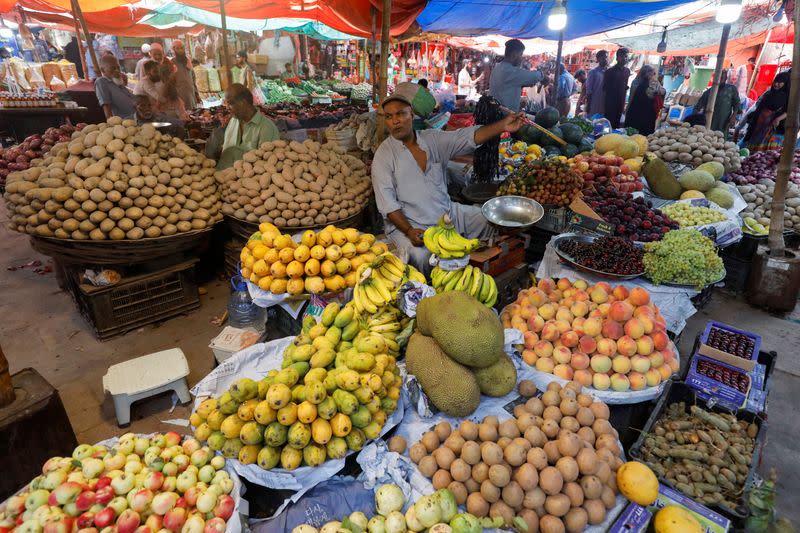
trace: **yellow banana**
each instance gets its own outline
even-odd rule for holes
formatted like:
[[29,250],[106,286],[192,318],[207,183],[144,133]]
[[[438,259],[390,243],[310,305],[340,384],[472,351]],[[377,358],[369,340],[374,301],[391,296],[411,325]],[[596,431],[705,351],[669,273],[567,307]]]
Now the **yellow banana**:
[[[369,301],[377,307],[375,308],[382,306],[385,302],[377,288],[375,283],[368,281],[363,285],[364,293]],[[375,311],[371,312],[374,313]]]
[[393,299],[390,291],[388,286],[382,280],[378,279],[374,279],[372,285],[376,288],[379,295],[383,302],[381,306],[389,302]]
[[370,326],[369,331],[379,333],[390,332],[396,332],[402,329],[401,324],[397,322],[388,323],[376,326]]
[[427,283],[427,281],[425,277],[422,273],[415,269],[412,269],[410,277],[411,280],[414,281],[421,283]]
[[389,287],[394,287],[398,284],[400,280],[398,278],[396,281],[387,277],[384,270],[380,268],[373,268],[371,276],[373,280],[379,281]]
[[480,292],[481,287],[482,283],[482,279],[484,276],[483,272],[477,268],[473,268],[473,277],[471,281],[471,284],[468,290],[469,294],[477,298]]
[[377,312],[378,308],[378,302],[380,302],[380,297],[371,285],[361,285],[361,297],[360,299],[361,305],[364,311],[369,314],[373,314]]
[[468,265],[462,269],[462,273],[455,287],[454,286],[454,290],[459,291],[464,291],[468,281],[470,280],[472,272],[472,265]]
[[423,234],[423,242],[426,248],[432,253],[439,255],[439,246],[437,240],[437,234],[441,228],[438,226],[432,226],[427,228]]
[[393,352],[399,352],[400,350],[399,344],[393,339],[388,339],[384,337],[388,350],[392,351]]
[[493,307],[497,300],[497,288],[494,280],[490,277],[491,282],[489,295],[484,302],[488,307]]
[[462,245],[454,243],[451,236],[454,232],[448,230],[440,231],[437,235],[437,242],[442,251],[450,254],[463,253],[465,248]]
[[462,271],[458,270],[456,271],[452,271],[450,277],[448,277],[446,284],[442,287],[444,291],[449,291],[454,290],[456,286],[460,279],[460,274],[462,274]]

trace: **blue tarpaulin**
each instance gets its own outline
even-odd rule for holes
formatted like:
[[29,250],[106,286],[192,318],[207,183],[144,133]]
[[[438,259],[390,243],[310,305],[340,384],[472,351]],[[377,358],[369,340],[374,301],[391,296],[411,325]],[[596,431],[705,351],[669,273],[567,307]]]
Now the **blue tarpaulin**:
[[[547,29],[547,16],[555,1],[488,0],[430,0],[416,20],[424,31],[459,36],[475,36],[495,34],[518,38],[538,38],[558,40],[558,33]],[[565,40],[574,39],[619,28],[641,20],[647,17],[693,1],[687,0],[619,1],[603,0],[569,0],[566,5],[569,20],[563,34]]]

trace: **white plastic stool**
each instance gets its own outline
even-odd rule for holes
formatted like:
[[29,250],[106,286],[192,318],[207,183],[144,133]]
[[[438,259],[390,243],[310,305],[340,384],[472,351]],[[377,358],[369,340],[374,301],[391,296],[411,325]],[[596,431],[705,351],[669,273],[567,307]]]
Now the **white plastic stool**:
[[112,395],[119,426],[124,426],[130,423],[130,406],[135,402],[171,390],[175,392],[182,403],[188,403],[191,399],[186,378],[189,373],[188,363],[181,349],[174,348],[143,356],[111,366],[103,378],[103,388]]

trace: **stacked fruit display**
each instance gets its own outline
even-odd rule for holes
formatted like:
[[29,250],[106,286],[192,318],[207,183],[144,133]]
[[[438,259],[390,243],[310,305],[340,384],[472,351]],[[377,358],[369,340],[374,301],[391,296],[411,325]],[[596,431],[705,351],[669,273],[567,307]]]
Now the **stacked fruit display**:
[[279,140],[264,143],[247,153],[230,168],[218,173],[217,179],[222,185],[224,204],[222,209],[225,214],[254,223],[270,222],[282,228],[319,226],[347,218],[362,211],[371,194],[371,184],[364,162],[329,144],[322,145],[308,138],[303,142]]
[[289,234],[282,234],[277,227],[270,223],[261,223],[258,231],[251,236],[240,255],[242,276],[265,290],[278,294],[298,295],[304,293],[339,292],[356,284],[356,269],[374,260],[376,256],[387,251],[386,244],[375,241],[375,237],[352,228],[340,229],[329,225],[319,232],[308,230],[302,234],[299,244],[294,242]]
[[7,177],[5,198],[11,217],[10,229],[44,237],[80,240],[134,240],[164,236],[207,228],[222,219],[214,174],[215,163],[177,139],[164,135],[149,124],[137,126],[135,121],[112,117],[105,123],[89,125],[79,132],[74,132],[70,141],[56,143],[45,158],[26,170],[12,173]]
[[[552,382],[541,397],[532,397],[514,409],[514,417],[500,422],[496,416],[487,416],[479,424],[466,419],[455,429],[446,422],[440,422],[409,449],[409,456],[418,466],[421,473],[431,479],[435,489],[447,488],[454,494],[458,504],[465,505],[468,512],[478,517],[501,517],[506,527],[517,527],[518,531],[581,532],[588,526],[602,523],[608,511],[616,505],[617,473],[623,463],[616,430],[609,423],[609,407],[583,392],[580,383],[572,382],[563,387]],[[525,396],[531,396],[537,391],[534,385]],[[638,490],[650,492],[652,487],[642,487]]]
[[302,524],[292,529],[292,533],[336,533],[342,531],[380,533],[402,533],[426,530],[432,533],[482,533],[484,527],[491,528],[502,526],[502,521],[486,518],[480,519],[468,513],[458,513],[458,505],[452,492],[447,489],[440,489],[430,495],[422,497],[408,507],[406,513],[401,512],[405,502],[405,497],[399,486],[392,484],[387,484],[379,486],[375,493],[375,510],[377,514],[368,519],[363,512],[353,512],[341,521],[332,521],[325,524],[318,530],[309,524]]
[[641,197],[635,198],[629,193],[620,191],[615,186],[597,186],[592,190],[584,191],[584,200],[592,210],[613,226],[616,235],[626,237],[633,241],[647,242],[658,240],[671,229],[677,229],[679,225],[661,211],[652,207],[652,203]]
[[641,191],[644,185],[639,178],[638,169],[641,165],[640,161],[632,160],[626,161],[620,156],[612,156],[593,154],[577,155],[569,163],[582,175],[585,187],[597,184],[601,185],[612,184],[617,187],[620,191],[627,192]]
[[406,366],[409,374],[415,375],[427,397],[437,409],[451,416],[468,416],[479,406],[481,393],[491,396],[503,396],[512,390],[516,383],[516,370],[513,363],[503,351],[503,328],[493,311],[465,292],[451,291],[438,294],[421,300],[417,307],[416,322],[417,330],[409,340],[406,352]]
[[669,283],[692,285],[700,289],[711,283],[722,279],[724,272],[724,265],[715,248],[714,242],[698,231],[688,229],[669,231],[660,242],[653,242],[645,244],[645,254],[643,260],[647,277],[656,284]]
[[426,229],[423,235],[423,240],[426,247],[430,252],[443,259],[454,259],[463,257],[478,248],[479,244],[479,239],[467,239],[460,235],[453,225],[449,215],[444,213],[439,219],[436,225]]
[[438,293],[449,291],[464,291],[477,299],[489,307],[493,307],[497,300],[497,287],[493,277],[481,271],[480,268],[469,265],[461,269],[449,271],[436,267],[431,271],[431,285]]
[[521,291],[515,303],[508,306],[501,314],[502,326],[515,328],[523,333],[525,343],[522,355],[524,361],[538,370],[600,390],[635,391],[659,385],[679,369],[679,362],[667,335],[665,321],[646,290],[638,287],[630,290],[623,286],[612,287],[603,281],[591,287],[583,280],[571,281],[563,277],[556,282],[551,279],[541,279],[535,288]]
[[508,195],[528,196],[543,205],[552,205],[560,207],[569,205],[583,186],[583,179],[580,173],[573,169],[564,161],[556,159],[548,159],[543,161],[532,161],[524,164],[515,170],[500,186],[497,192],[497,196]]
[[387,306],[394,306],[399,288],[408,281],[415,281],[419,283],[426,283],[425,276],[412,266],[404,264],[401,260],[389,252],[385,252],[370,263],[359,266],[355,274],[356,283],[354,287],[352,304],[359,316],[376,314],[381,309]]
[[569,239],[559,242],[558,247],[559,251],[565,254],[576,264],[601,272],[617,275],[631,275],[640,274],[645,271],[642,262],[643,250],[627,239],[620,237],[600,237],[590,242]]
[[282,370],[272,370],[259,382],[246,378],[239,379],[221,397],[204,400],[190,417],[197,438],[207,442],[211,450],[221,450],[226,457],[236,458],[243,464],[258,464],[262,469],[283,468],[291,471],[301,465],[318,466],[328,459],[341,459],[351,450],[360,450],[365,441],[379,436],[388,416],[396,409],[402,383],[394,354],[399,354],[399,346],[391,338],[391,333],[371,332],[356,319],[354,307],[349,304],[343,308],[333,302],[326,307],[318,324],[312,319],[305,322],[302,331],[284,351]]
[[672,200],[698,198],[706,198],[726,209],[733,205],[734,199],[732,192],[728,185],[720,181],[725,172],[724,166],[716,161],[711,161],[700,164],[697,168],[685,172],[676,178],[669,166],[660,159],[651,154],[646,159],[643,169],[643,174],[652,193],[661,198]]
[[696,167],[708,162],[716,162],[722,164],[727,172],[740,170],[741,162],[738,145],[731,141],[726,141],[722,132],[709,129],[701,125],[683,124],[679,126],[663,128],[648,136],[651,150],[662,159],[667,162],[676,161]]
[[42,474],[33,479],[29,486],[6,501],[0,515],[0,530],[24,532],[115,531],[122,533],[151,531],[223,533],[234,512],[235,502],[231,494],[235,484],[224,468],[226,460],[192,438],[182,439],[177,433],[171,432],[146,438],[129,433],[120,437],[117,443],[111,446],[81,444],[75,449],[70,457],[53,457],[43,465]]
[[688,227],[705,225],[727,220],[727,215],[723,212],[708,207],[696,206],[683,202],[676,202],[663,207],[662,212],[678,223],[682,227]]

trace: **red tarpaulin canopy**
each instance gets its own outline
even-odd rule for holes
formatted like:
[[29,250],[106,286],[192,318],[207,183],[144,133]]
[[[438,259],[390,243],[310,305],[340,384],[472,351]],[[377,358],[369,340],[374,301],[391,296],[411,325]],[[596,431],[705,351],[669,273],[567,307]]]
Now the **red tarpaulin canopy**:
[[[371,7],[376,9],[376,30],[380,30],[382,4],[381,0],[225,0],[225,16],[253,19],[284,18],[301,18],[312,19],[344,33],[365,37],[370,36],[371,22]],[[392,0],[391,35],[396,36],[405,32],[425,6],[425,0]],[[219,0],[180,0],[181,3],[216,13],[220,12]]]
[[[129,3],[130,0],[80,0],[80,6],[83,13],[92,12],[106,11],[125,4]],[[71,0],[48,0],[47,4],[50,8],[46,11],[54,12],[71,11]],[[0,13],[10,12],[19,2],[12,0],[0,0]]]

